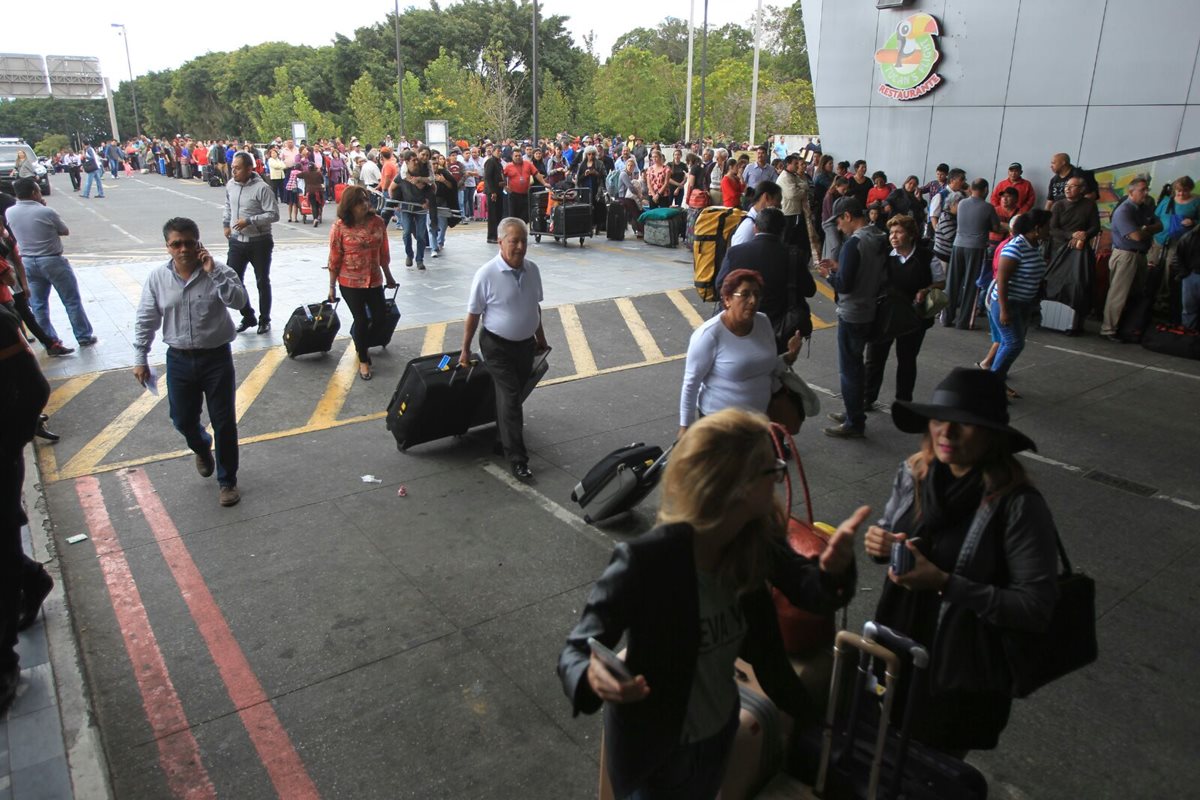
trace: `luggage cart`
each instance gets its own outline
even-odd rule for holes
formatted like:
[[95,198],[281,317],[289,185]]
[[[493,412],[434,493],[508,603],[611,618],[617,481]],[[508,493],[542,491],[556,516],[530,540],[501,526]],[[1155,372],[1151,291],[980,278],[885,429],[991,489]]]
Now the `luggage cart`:
[[[529,230],[534,236],[535,242],[540,243],[542,235],[552,236],[556,242],[560,242],[566,245],[569,238],[579,238],[581,248],[586,238],[591,238],[593,231],[591,217],[592,211],[591,190],[583,188],[550,189],[540,188],[531,188],[529,195]],[[571,208],[577,206],[587,209],[587,231],[581,230],[569,233],[562,229],[555,230],[555,209],[559,207]],[[558,216],[559,221],[565,218],[565,212],[560,212]]]

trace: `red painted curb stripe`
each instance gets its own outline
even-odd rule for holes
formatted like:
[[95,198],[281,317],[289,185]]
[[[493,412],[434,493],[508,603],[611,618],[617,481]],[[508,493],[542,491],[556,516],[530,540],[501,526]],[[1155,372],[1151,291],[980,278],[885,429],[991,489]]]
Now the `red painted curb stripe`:
[[279,797],[285,800],[317,800],[319,795],[299,756],[207,586],[177,529],[144,471],[132,468],[120,476],[132,491],[155,537],[225,684],[231,698]]
[[159,762],[174,797],[184,800],[215,800],[216,792],[200,757],[199,748],[167,669],[118,538],[107,511],[97,477],[87,476],[76,480],[76,488],[117,619],[142,697],[144,709],[158,744]]

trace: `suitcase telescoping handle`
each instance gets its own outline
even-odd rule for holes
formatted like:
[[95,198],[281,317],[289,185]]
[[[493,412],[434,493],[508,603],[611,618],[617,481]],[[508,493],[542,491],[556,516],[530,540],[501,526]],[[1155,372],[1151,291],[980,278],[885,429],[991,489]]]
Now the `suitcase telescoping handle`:
[[855,682],[850,715],[847,721],[848,751],[852,751],[853,738],[861,693],[865,690],[867,673],[874,658],[882,660],[886,664],[885,692],[869,779],[867,798],[877,798],[887,732],[895,694],[892,689],[899,676],[900,658],[896,653],[880,644],[849,631],[842,630],[837,633],[834,651],[834,666],[820,760],[814,792],[817,797],[824,796],[833,749],[837,701],[840,695],[842,678],[841,661],[852,650],[862,653]]
[[907,653],[911,659],[913,674],[909,682],[909,693],[905,716],[900,733],[894,766],[888,784],[886,798],[898,798],[911,735],[912,721],[918,712],[918,688],[919,682],[916,678],[916,671],[928,669],[930,662],[930,657],[927,649],[912,639],[899,633],[888,627],[872,621],[864,623],[864,637],[869,641],[879,642],[895,652]]
[[331,301],[324,301],[321,305],[330,307],[330,313],[328,317],[326,327],[331,328],[336,317],[336,309],[341,300],[341,297],[335,297],[335,299]]

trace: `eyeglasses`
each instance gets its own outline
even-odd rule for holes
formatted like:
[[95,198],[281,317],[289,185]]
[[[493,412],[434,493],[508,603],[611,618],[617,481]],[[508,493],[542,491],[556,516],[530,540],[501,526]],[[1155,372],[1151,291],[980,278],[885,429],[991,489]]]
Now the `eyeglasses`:
[[734,291],[731,296],[748,301],[757,301],[761,299],[761,293],[752,291],[747,292],[745,291]]
[[168,248],[174,250],[189,248],[196,248],[200,243],[196,240],[175,240],[167,243]]
[[788,469],[786,462],[781,459],[776,459],[773,467],[762,472],[761,475],[774,475],[776,483],[783,483],[786,477]]

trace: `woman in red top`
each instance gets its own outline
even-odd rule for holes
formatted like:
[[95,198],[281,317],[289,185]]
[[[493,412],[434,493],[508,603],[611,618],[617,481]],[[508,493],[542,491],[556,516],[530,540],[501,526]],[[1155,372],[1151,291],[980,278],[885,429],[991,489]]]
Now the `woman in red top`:
[[876,171],[872,176],[873,187],[868,190],[866,204],[867,208],[877,202],[885,204],[889,195],[896,189],[893,184],[888,183],[886,174],[881,171]]
[[645,172],[650,208],[668,207],[671,205],[670,168],[665,164],[663,154],[659,149],[652,152],[652,165]]
[[333,301],[339,287],[354,320],[353,339],[359,361],[360,379],[371,380],[372,374],[369,347],[373,324],[383,324],[387,317],[383,287],[393,288],[397,285],[390,271],[390,254],[386,223],[374,213],[373,206],[365,189],[358,186],[347,186],[337,207],[337,218],[330,231],[330,250],[328,264],[330,283],[329,298]]
[[728,170],[721,180],[721,190],[723,206],[737,208],[742,208],[742,197],[745,191],[745,184],[741,176],[747,162],[739,159],[731,159],[728,163]]

